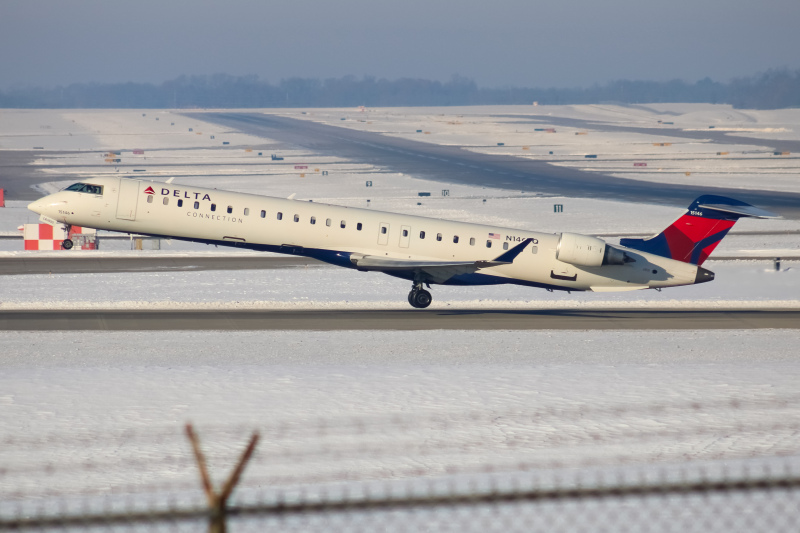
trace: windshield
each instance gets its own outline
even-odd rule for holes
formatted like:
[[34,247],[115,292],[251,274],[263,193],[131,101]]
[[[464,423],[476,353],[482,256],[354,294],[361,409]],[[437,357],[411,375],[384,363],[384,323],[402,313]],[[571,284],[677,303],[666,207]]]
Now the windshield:
[[99,195],[102,195],[103,186],[83,183],[76,183],[64,189],[67,191],[74,191],[87,193]]

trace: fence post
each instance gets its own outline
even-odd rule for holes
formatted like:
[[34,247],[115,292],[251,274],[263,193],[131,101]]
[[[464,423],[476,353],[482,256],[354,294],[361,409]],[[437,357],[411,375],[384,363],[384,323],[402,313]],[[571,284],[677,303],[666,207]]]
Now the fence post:
[[210,512],[209,523],[209,533],[226,533],[227,502],[239,480],[244,468],[251,457],[259,438],[258,432],[254,432],[248,445],[233,471],[223,486],[220,492],[216,493],[213,487],[204,456],[200,448],[199,439],[195,433],[191,424],[186,424],[186,432],[193,449],[200,473],[201,479],[208,503]]

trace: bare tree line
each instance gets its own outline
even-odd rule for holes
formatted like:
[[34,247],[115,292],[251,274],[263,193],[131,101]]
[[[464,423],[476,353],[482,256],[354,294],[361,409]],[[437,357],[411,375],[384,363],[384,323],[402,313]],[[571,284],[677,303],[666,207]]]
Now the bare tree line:
[[406,78],[392,80],[350,76],[320,80],[315,78],[289,78],[273,84],[254,75],[238,76],[219,74],[208,76],[182,76],[159,84],[141,83],[83,83],[52,87],[13,87],[0,92],[0,107],[5,108],[247,108],[272,107],[430,106],[530,104],[535,101],[543,105],[615,103],[630,104],[669,103],[702,103],[729,104],[737,108],[762,109],[778,109],[800,106],[800,70],[778,69],[722,83],[707,78],[691,83],[682,80],[660,81],[619,80],[584,88],[523,88],[519,87],[483,88],[470,79],[454,75],[448,82]]

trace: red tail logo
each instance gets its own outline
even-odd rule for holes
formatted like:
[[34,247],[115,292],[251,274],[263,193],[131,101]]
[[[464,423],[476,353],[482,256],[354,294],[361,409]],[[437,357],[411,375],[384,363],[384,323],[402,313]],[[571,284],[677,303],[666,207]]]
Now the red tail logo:
[[152,187],[150,186],[148,186],[144,191],[145,195],[146,194],[154,195],[155,193]]
[[722,239],[740,217],[775,218],[774,214],[738,200],[714,195],[704,195],[697,198],[689,207],[687,212],[661,233],[648,239],[640,239],[624,238],[619,240],[622,246],[684,262],[700,265],[705,261]]

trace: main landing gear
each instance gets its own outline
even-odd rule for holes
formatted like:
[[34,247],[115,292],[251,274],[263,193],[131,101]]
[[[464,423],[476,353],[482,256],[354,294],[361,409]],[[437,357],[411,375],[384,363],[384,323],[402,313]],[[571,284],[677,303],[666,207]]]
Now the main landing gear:
[[408,300],[411,305],[416,308],[426,308],[432,303],[432,297],[429,291],[424,290],[422,281],[416,281],[416,279],[408,296]]

